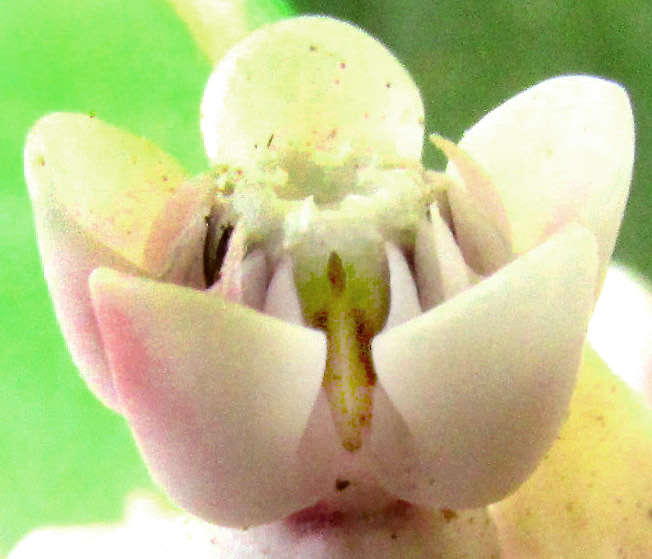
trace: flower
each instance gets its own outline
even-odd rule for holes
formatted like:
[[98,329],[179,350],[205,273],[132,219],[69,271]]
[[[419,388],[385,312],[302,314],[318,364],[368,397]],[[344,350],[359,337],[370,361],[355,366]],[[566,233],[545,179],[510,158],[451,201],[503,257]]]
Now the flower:
[[[288,516],[303,527],[338,514],[396,516],[397,512],[484,507],[513,493],[533,472],[555,440],[566,415],[582,353],[587,324],[610,256],[627,194],[633,160],[633,122],[628,97],[618,85],[592,77],[568,76],[545,81],[496,109],[467,132],[458,146],[436,135],[432,140],[451,161],[446,174],[422,168],[423,107],[416,87],[403,67],[378,43],[354,27],[329,18],[292,19],[255,32],[228,53],[209,79],[202,105],[202,129],[212,169],[200,177],[188,178],[181,167],[154,145],[86,115],[56,114],[41,119],[28,136],[25,159],[45,272],[64,333],[80,371],[100,399],[125,416],[153,475],[183,508],[208,521],[227,526],[262,524]],[[495,509],[503,528],[516,505]]]

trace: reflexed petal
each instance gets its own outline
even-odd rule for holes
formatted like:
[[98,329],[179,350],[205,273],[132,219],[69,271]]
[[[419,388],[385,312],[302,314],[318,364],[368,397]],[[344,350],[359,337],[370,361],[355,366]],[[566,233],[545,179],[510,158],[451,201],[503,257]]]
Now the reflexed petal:
[[235,47],[222,61],[209,80],[202,105],[202,128],[207,152],[212,161],[245,166],[265,155],[265,151],[284,152],[289,145],[299,150],[327,154],[333,161],[344,161],[348,156],[379,157],[385,162],[418,161],[421,155],[423,128],[423,107],[418,90],[406,70],[380,43],[352,25],[323,17],[303,17],[284,21],[257,31]]
[[107,405],[115,409],[118,405],[97,326],[91,306],[87,283],[89,274],[94,268],[103,265],[139,275],[151,274],[147,255],[158,253],[148,240],[156,214],[184,176],[182,169],[175,161],[150,143],[86,115],[60,113],[47,116],[39,121],[29,133],[25,150],[25,174],[34,209],[35,221],[45,274],[60,323],[76,365],[92,390]]
[[91,277],[91,292],[122,407],[151,472],[177,502],[187,510],[213,522],[235,526],[267,522],[310,505],[318,499],[314,484],[306,481],[327,472],[328,466],[299,459],[298,449],[320,389],[325,364],[326,346],[323,333],[285,323],[247,308],[195,290],[122,275],[109,269],[97,269]]
[[256,249],[246,256],[242,264],[242,278],[243,298],[242,303],[257,310],[262,310],[264,304],[268,281],[268,269],[265,254],[261,249]]
[[385,243],[385,249],[387,256],[389,270],[390,284],[390,303],[388,315],[384,329],[392,328],[410,320],[421,314],[421,309],[415,282],[408,264],[403,254],[398,247],[391,243]]
[[425,310],[432,308],[466,289],[469,285],[469,271],[455,239],[448,226],[441,217],[437,205],[433,204],[430,208],[430,221],[424,219],[418,226],[415,247],[415,266],[421,304]]
[[181,18],[185,21],[199,47],[207,56],[211,62],[216,62],[237,42],[246,36],[249,31],[246,15],[246,0],[170,0]]
[[556,231],[571,223],[580,223],[595,233],[598,243],[602,278],[614,245],[630,183],[634,153],[634,130],[632,110],[626,93],[618,84],[587,76],[566,76],[547,80],[523,92],[491,112],[465,133],[459,145],[485,169],[502,196],[512,228],[514,250],[519,253],[527,251]]
[[[577,227],[559,234],[466,292],[403,325],[375,337],[372,351],[377,378],[404,421],[413,444],[403,443],[415,459],[399,460],[384,451],[383,415],[394,413],[388,406],[375,406],[372,445],[382,471],[381,482],[386,490],[414,503],[452,508],[481,506],[495,501],[516,488],[531,473],[553,441],[564,418],[571,395],[593,301],[597,265],[595,239],[587,230]],[[395,439],[386,444],[395,448]]]
[[649,407],[618,378],[612,374],[592,351],[586,350],[580,371],[578,383],[571,402],[570,414],[555,444],[534,474],[514,495],[491,508],[500,531],[506,559],[558,559],[611,559],[617,557],[640,559],[652,558],[652,456],[652,415]]

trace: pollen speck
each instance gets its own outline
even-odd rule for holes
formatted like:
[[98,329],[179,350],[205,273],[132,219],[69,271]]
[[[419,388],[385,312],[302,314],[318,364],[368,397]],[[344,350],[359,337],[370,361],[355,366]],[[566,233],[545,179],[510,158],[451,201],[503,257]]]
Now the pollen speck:
[[331,252],[327,265],[327,276],[332,289],[335,295],[340,295],[346,290],[346,270],[345,272],[340,256],[335,252]]
[[338,478],[335,483],[335,487],[337,491],[342,491],[346,489],[350,485],[350,481],[345,479],[342,479]]
[[440,512],[442,515],[443,519],[447,522],[449,522],[458,518],[457,514],[454,510],[450,509],[441,509]]

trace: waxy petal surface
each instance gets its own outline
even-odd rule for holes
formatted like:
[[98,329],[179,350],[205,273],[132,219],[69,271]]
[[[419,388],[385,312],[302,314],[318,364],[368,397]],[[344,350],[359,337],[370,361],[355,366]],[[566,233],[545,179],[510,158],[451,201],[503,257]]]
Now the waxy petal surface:
[[81,229],[96,238],[97,242],[118,253],[137,267],[146,269],[149,262],[148,252],[153,223],[169,202],[186,177],[184,170],[176,161],[150,142],[87,115],[59,113],[44,117],[30,131],[25,150],[25,171],[30,194],[36,213],[47,210],[51,205],[61,205]]
[[263,307],[265,314],[271,315],[289,323],[301,325],[305,324],[299,299],[294,279],[292,257],[286,256],[278,265],[272,277],[266,293],[265,302]]
[[[413,503],[452,508],[480,507],[503,497],[526,479],[553,442],[566,413],[593,303],[597,266],[595,239],[586,229],[576,227],[559,234],[474,287],[412,321],[375,337],[371,350],[378,379],[396,410],[388,406],[376,406],[371,443],[381,468],[381,483],[385,489]],[[403,455],[385,453],[385,446],[395,448],[396,440],[384,442],[383,417],[397,412],[405,422],[407,438]]]
[[264,251],[261,249],[255,249],[244,258],[242,265],[242,274],[243,296],[242,303],[256,310],[262,310],[265,301],[269,274],[268,268]]
[[[240,526],[268,522],[315,503],[315,487],[331,486],[327,465],[313,464],[299,455],[299,448],[321,386],[327,347],[322,333],[280,321],[247,308],[195,290],[128,276],[101,268],[91,275],[91,293],[124,413],[153,476],[165,487],[170,496],[188,511],[221,525]],[[328,480],[313,481],[323,471]]]
[[446,156],[452,164],[448,169],[448,173],[459,179],[447,192],[455,229],[455,237],[469,265],[477,272],[483,275],[489,275],[502,267],[513,259],[511,226],[504,205],[497,190],[482,168],[466,153],[455,144],[439,136],[431,135],[430,139]]
[[489,113],[463,135],[459,145],[484,168],[498,190],[506,208],[512,231],[513,248],[518,254],[529,250],[556,231],[572,223],[578,223],[593,231],[598,242],[602,278],[613,249],[628,193],[634,157],[634,126],[631,106],[625,90],[615,83],[589,76],[564,76],[545,81],[523,92]]
[[530,479],[509,498],[491,507],[493,516],[499,528],[505,559],[558,559],[611,559],[615,558],[646,559],[652,556],[652,442],[652,414],[648,405],[603,364],[593,351],[586,349],[568,417],[555,444]]
[[389,269],[390,287],[390,302],[388,314],[384,329],[389,329],[406,322],[421,314],[421,309],[416,285],[407,261],[400,249],[392,243],[385,243],[385,249]]
[[91,306],[87,283],[90,271],[102,265],[138,275],[148,275],[147,255],[158,252],[149,243],[151,227],[169,192],[184,176],[183,169],[175,161],[150,143],[86,115],[58,113],[44,117],[30,130],[25,150],[25,174],[33,206],[38,240],[46,277],[59,321],[76,365],[94,393],[107,405],[115,409],[119,407],[108,369],[98,329]]
[[417,283],[422,307],[428,310],[463,291],[470,286],[469,270],[452,233],[440,214],[437,205],[433,204],[430,209],[430,220],[424,219],[417,228],[414,257]]
[[227,54],[209,80],[202,104],[202,127],[207,153],[212,161],[246,167],[269,151],[282,153],[290,147],[300,151],[321,154],[335,162],[354,156],[368,159],[377,157],[384,162],[419,161],[423,137],[423,108],[419,92],[406,70],[383,46],[361,30],[349,24],[322,17],[302,17],[281,22],[254,32]]

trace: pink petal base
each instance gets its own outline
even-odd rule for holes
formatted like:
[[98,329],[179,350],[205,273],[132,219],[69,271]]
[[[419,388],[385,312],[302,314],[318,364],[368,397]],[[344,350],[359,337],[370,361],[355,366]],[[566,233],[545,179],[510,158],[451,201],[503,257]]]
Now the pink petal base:
[[275,523],[246,530],[236,530],[211,525],[189,516],[165,511],[151,501],[140,499],[130,504],[126,520],[120,525],[41,530],[30,535],[12,552],[9,559],[57,558],[132,559],[147,557],[166,558],[213,559],[435,559],[470,557],[477,559],[498,559],[500,555],[494,527],[485,510],[461,512],[417,509],[402,503],[398,503],[376,514],[348,516],[316,510]]
[[[268,522],[311,505],[319,499],[314,487],[332,487],[328,459],[315,464],[302,456],[304,434],[320,390],[326,348],[324,334],[280,321],[200,291],[123,275],[108,269],[94,270],[89,285],[116,387],[128,422],[154,478],[165,487],[171,497],[188,511],[223,525],[241,526]],[[306,457],[318,453],[308,444]],[[324,441],[312,441],[317,448],[326,448]]]

